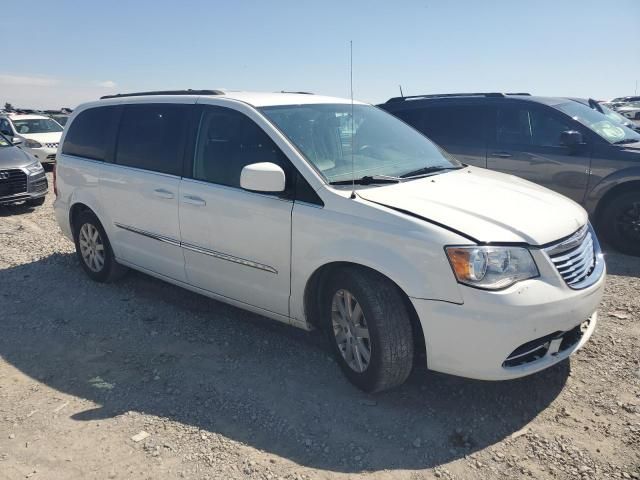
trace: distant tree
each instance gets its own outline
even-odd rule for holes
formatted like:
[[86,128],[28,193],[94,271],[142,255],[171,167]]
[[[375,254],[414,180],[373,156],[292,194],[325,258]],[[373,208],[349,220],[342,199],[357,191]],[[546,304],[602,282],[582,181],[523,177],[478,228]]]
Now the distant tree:
[[13,105],[11,103],[7,102],[6,102],[4,106],[4,110],[8,111],[12,111],[13,109]]

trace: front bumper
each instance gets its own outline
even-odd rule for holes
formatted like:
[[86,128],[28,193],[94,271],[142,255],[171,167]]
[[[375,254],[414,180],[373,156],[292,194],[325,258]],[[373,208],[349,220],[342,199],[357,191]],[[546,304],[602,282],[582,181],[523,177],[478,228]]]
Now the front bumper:
[[44,146],[41,148],[30,148],[23,146],[21,148],[28,153],[34,156],[39,161],[44,164],[45,163],[51,163],[55,162],[57,148],[52,148]]
[[[507,380],[535,373],[561,361],[583,346],[591,336],[597,324],[597,307],[604,291],[605,271],[591,287],[580,290],[572,290],[558,278],[540,278],[521,282],[503,291],[492,292],[461,286],[464,301],[462,305],[423,299],[411,299],[421,322],[426,344],[428,367],[433,370],[466,377],[484,380]],[[514,353],[527,352],[527,345],[548,338],[550,348],[542,349],[528,357],[523,357],[524,362],[506,362]],[[561,349],[557,338],[563,332],[575,332],[575,328],[588,320],[588,325],[573,342]]]
[[[21,189],[21,191],[8,195],[0,195],[0,205],[8,205],[30,200],[34,200],[45,196],[48,191],[48,182],[45,173],[34,175],[30,175],[25,171],[26,180]],[[26,182],[26,189],[24,186]]]

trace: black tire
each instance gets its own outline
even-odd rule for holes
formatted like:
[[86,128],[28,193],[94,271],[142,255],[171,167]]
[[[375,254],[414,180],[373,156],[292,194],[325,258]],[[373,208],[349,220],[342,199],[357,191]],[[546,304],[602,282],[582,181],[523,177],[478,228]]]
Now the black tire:
[[45,202],[45,196],[40,197],[35,199],[31,199],[26,201],[26,204],[31,207],[35,207],[42,206]]
[[[106,283],[113,282],[123,277],[127,273],[128,268],[116,262],[109,240],[103,227],[98,219],[93,212],[86,210],[79,214],[78,218],[74,222],[74,239],[77,256],[83,269],[91,279],[97,282]],[[90,267],[82,254],[80,243],[81,229],[86,225],[95,228],[99,234],[99,238],[103,247],[103,254],[104,260],[100,269],[95,270]]]
[[626,192],[618,195],[609,201],[603,209],[600,218],[600,224],[603,236],[616,250],[629,255],[640,256],[640,192]]
[[[398,287],[386,278],[370,270],[355,267],[341,269],[333,274],[324,285],[320,297],[320,314],[331,349],[347,378],[356,386],[365,392],[377,392],[401,385],[408,377],[413,366],[414,346],[410,317]],[[365,370],[360,373],[351,367],[343,355],[339,346],[335,330],[332,314],[335,296],[342,292],[347,291],[351,293],[356,303],[360,305],[368,330],[369,338],[366,343],[370,348],[370,357]]]

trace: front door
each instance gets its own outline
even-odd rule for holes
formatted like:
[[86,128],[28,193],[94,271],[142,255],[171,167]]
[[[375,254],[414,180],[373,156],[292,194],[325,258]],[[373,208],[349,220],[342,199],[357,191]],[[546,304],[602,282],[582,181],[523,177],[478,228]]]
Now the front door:
[[569,130],[583,131],[582,127],[576,122],[549,107],[545,108],[529,102],[524,103],[497,105],[495,112],[495,134],[490,136],[487,157],[487,168],[524,178],[562,194],[579,203],[583,201],[588,182],[590,157],[586,144],[573,149],[560,144],[561,132]]
[[234,300],[286,316],[289,312],[290,278],[291,218],[293,202],[285,196],[249,192],[240,188],[240,173],[245,165],[261,162],[271,162],[281,165],[288,173],[288,183],[291,176],[288,161],[271,139],[253,120],[236,110],[215,106],[202,106],[192,166],[182,182],[180,189],[180,228],[188,282],[193,285]]

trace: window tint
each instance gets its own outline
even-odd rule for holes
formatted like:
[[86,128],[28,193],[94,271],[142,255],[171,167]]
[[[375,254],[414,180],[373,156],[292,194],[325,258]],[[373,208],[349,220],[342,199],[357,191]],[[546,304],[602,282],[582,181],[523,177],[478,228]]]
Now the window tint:
[[401,112],[397,114],[402,119],[419,130],[435,142],[443,146],[451,145],[472,146],[485,146],[485,130],[486,119],[485,108],[479,105],[453,105],[451,106],[434,106]]
[[13,136],[12,130],[10,126],[8,121],[6,119],[2,119],[1,121],[0,119],[0,132],[1,132],[6,135]]
[[63,154],[71,155],[88,158],[96,160],[105,160],[112,145],[115,137],[115,131],[119,107],[102,107],[94,108],[81,112],[70,126],[66,136],[62,149]]
[[551,111],[534,107],[506,107],[498,108],[497,115],[497,144],[519,144],[541,146],[561,146],[560,137],[562,132],[573,128],[570,123]]
[[180,175],[182,170],[182,161],[189,109],[190,105],[178,104],[138,104],[124,106],[120,124],[115,162],[119,164],[169,174]]
[[288,161],[285,156],[266,133],[252,120],[240,112],[222,107],[205,107],[201,116],[193,168],[193,178],[199,180],[235,187],[240,187],[240,175],[244,166],[254,163],[263,162],[271,162],[281,166],[287,172]]

